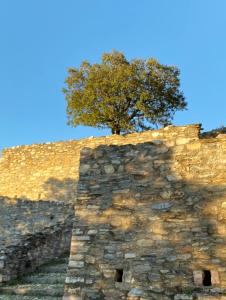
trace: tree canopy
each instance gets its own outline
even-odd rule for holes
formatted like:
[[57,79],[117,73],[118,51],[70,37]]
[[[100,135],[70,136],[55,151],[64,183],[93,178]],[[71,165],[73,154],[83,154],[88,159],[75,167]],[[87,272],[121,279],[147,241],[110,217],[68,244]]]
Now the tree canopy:
[[161,65],[156,59],[150,58],[145,60],[139,59],[127,60],[124,54],[120,52],[115,51],[103,54],[101,63],[96,63],[92,64],[84,60],[79,68],[68,68],[68,76],[65,81],[66,86],[63,90],[66,95],[68,123],[73,126],[82,125],[91,126],[101,128],[110,128],[113,134],[127,133],[137,131],[143,131],[153,127],[165,126],[170,124],[176,111],[185,109],[187,104],[183,95],[180,89],[179,69],[174,66]]

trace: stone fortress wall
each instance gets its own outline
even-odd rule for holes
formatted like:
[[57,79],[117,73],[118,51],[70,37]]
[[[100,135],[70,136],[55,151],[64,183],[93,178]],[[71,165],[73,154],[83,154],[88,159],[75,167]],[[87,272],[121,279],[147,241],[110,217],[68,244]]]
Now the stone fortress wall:
[[64,299],[74,299],[79,300],[98,299],[117,300],[121,299],[134,300],[157,300],[225,299],[226,289],[226,135],[220,135],[216,138],[206,139],[199,139],[199,128],[195,126],[171,127],[149,133],[149,141],[134,143],[134,141],[125,145],[102,145],[92,149],[88,147],[81,150],[80,170],[75,207],[75,220],[72,235],[71,252]]
[[[31,200],[47,200],[56,199],[68,202],[73,201],[76,190],[76,185],[79,173],[80,155],[80,150],[85,147],[94,148],[100,145],[121,145],[143,143],[157,138],[160,133],[161,136],[161,130],[130,134],[125,136],[109,136],[97,138],[90,138],[79,140],[41,144],[37,144],[25,146],[20,146],[4,149],[0,159],[0,196],[6,196],[12,198],[23,198]],[[186,127],[186,132],[190,132],[199,126],[190,126]],[[177,127],[179,131],[184,131],[183,127]]]
[[[199,133],[200,125],[176,126],[171,126],[158,130],[136,133],[124,136],[113,136],[47,144],[16,147],[4,150],[0,163],[0,196],[29,199],[41,202],[57,200],[73,204],[75,208],[75,220],[72,234],[71,251],[65,290],[65,299],[81,300],[96,299],[118,300],[123,299],[144,300],[155,299],[168,300],[193,299],[192,293],[226,291],[226,253],[225,249],[226,219],[226,138],[223,133],[214,138],[201,139]],[[207,287],[205,280],[209,281]]]

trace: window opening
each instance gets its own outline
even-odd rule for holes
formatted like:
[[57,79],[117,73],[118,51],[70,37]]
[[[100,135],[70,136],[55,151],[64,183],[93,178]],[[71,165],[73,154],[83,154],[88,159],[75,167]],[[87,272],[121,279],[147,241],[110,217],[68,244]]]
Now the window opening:
[[203,286],[211,286],[211,274],[210,270],[204,270],[203,273]]
[[25,264],[25,268],[27,269],[31,267],[31,261],[26,261]]
[[115,282],[122,282],[123,274],[123,269],[116,269],[115,278]]

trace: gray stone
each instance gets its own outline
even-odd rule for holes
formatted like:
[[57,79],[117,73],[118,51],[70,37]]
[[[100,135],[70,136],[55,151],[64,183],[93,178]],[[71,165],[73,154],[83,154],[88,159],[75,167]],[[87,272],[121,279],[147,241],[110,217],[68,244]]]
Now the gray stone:
[[143,291],[141,289],[137,288],[133,288],[129,291],[128,296],[132,297],[135,296],[133,297],[142,296],[143,295]]
[[105,165],[104,168],[106,174],[113,174],[115,171],[114,167],[112,166],[114,165],[112,165],[108,164],[110,165]]
[[152,205],[152,209],[159,210],[164,210],[168,209],[172,207],[172,203],[166,202],[160,202],[162,203],[157,203]]
[[85,281],[83,277],[66,277],[65,283],[73,284],[74,283],[79,283],[77,282],[83,283]]
[[84,266],[84,261],[74,261],[70,260],[69,263],[69,268],[83,268]]
[[125,258],[128,259],[135,258],[136,257],[136,253],[125,253]]
[[86,164],[82,164],[80,167],[80,173],[82,174],[86,174],[90,169],[90,165]]

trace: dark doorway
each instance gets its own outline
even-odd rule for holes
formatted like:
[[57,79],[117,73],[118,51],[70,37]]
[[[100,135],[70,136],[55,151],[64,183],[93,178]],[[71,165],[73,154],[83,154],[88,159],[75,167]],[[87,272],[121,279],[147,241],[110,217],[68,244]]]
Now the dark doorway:
[[123,274],[123,269],[116,269],[115,277],[115,281],[118,282],[122,282]]
[[203,286],[211,286],[211,274],[210,270],[204,270],[203,273]]

